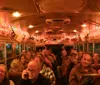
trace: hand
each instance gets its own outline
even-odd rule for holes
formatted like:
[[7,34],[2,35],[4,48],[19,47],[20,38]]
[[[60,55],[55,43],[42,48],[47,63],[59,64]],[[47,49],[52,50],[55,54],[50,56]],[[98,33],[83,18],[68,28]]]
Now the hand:
[[28,69],[24,70],[23,69],[22,75],[22,79],[26,79],[24,80],[28,79],[29,75],[28,71],[26,70]]
[[26,79],[24,80],[29,79],[33,79],[34,77],[33,73],[30,71],[26,69],[24,71],[23,69],[22,75],[22,79]]

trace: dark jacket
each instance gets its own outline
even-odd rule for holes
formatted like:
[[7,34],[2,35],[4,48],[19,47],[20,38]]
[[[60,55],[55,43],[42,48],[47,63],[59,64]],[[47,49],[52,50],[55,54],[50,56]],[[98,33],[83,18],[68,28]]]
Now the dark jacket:
[[[88,77],[84,78],[84,76],[86,74],[96,73],[96,71],[92,67],[88,67],[88,72],[85,72],[84,69],[82,67],[81,64],[79,64],[71,70],[71,72],[70,72],[70,76],[69,76],[69,85],[87,85],[87,84],[83,84],[89,81],[90,81],[91,78],[87,78]],[[88,85],[90,85],[89,83]],[[87,79],[86,78],[87,78]],[[89,79],[89,80],[88,79]]]
[[92,66],[97,72],[100,68],[100,64],[95,65],[97,64],[92,64]]
[[39,75],[37,79],[33,84],[32,81],[33,80],[26,79],[28,80],[21,79],[18,85],[51,85],[49,80],[45,78],[40,74]]
[[1,83],[0,85],[10,85],[9,79],[4,79]]

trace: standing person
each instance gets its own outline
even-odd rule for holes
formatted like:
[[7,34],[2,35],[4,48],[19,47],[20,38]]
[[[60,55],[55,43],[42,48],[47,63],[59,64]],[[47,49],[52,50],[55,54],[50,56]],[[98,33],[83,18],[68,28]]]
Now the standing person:
[[[96,73],[96,71],[92,68],[91,63],[92,65],[92,58],[89,54],[85,53],[84,55],[83,53],[83,56],[81,60],[80,64],[79,64],[71,70],[69,78],[69,85],[90,85],[94,85],[93,82],[87,82],[90,80],[87,79],[86,81],[84,77],[84,80],[83,77],[85,74]],[[86,84],[86,83],[87,83],[88,84]]]
[[33,60],[29,62],[27,67],[22,73],[22,78],[19,83],[18,85],[51,85],[49,80],[44,77],[40,74],[39,73],[41,69],[41,67],[39,63],[34,60]]
[[45,49],[41,52],[42,54],[43,59],[46,64],[46,65],[52,69],[52,63],[48,58],[48,51],[49,50]]
[[58,57],[57,58],[57,65],[60,66],[61,66],[63,62],[67,59],[68,59],[67,51],[63,48],[61,51],[61,55]]
[[[74,68],[74,67],[77,63],[77,57],[78,59],[77,53],[71,53],[69,57],[62,63],[62,81],[64,82],[61,82],[65,85],[69,85],[69,75],[72,68]],[[62,84],[61,83],[61,85],[62,85]]]
[[4,64],[0,64],[0,85],[15,85],[12,81],[8,79],[8,75],[6,66]]
[[63,64],[68,58],[67,52],[64,48],[64,51],[63,49],[61,53],[62,63],[60,64]]

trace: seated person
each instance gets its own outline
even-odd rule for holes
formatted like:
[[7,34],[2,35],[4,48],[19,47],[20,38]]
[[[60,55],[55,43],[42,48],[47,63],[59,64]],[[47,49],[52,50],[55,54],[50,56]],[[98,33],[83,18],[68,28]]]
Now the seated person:
[[23,65],[21,63],[18,59],[15,59],[11,62],[9,72],[22,72],[24,69]]
[[0,64],[0,85],[15,85],[12,81],[8,79],[8,75],[6,67],[4,64]]
[[97,72],[100,68],[100,58],[98,53],[94,53],[93,56],[93,61],[92,66]]
[[25,54],[21,54],[19,57],[19,60],[23,68],[26,69],[27,65],[26,55]]
[[[72,69],[70,73],[70,76],[69,76],[69,85],[87,85],[87,84],[85,84],[87,80],[88,81],[88,79],[86,80],[86,79],[83,79],[83,77],[86,74],[96,73],[96,70],[94,70],[91,65],[92,64],[92,57],[88,53],[83,54],[83,56],[79,65],[79,64]],[[88,85],[91,85],[91,84],[88,84]],[[91,83],[93,83],[92,81]],[[90,82],[89,82],[90,83]],[[92,85],[93,85],[93,84]]]
[[55,85],[56,83],[56,78],[54,73],[50,67],[47,67],[40,57],[41,56],[38,56],[34,58],[35,61],[39,63],[41,67],[40,74],[46,78],[50,80],[51,85]]
[[35,60],[33,60],[29,62],[27,67],[22,73],[22,78],[19,83],[18,85],[51,85],[49,80],[44,77],[40,74],[39,73],[41,69],[40,63],[39,65]]

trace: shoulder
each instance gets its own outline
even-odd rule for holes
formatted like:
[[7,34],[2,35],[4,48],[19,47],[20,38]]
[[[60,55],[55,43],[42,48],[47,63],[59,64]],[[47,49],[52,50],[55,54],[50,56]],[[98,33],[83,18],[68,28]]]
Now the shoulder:
[[[40,84],[43,85],[51,85],[50,82],[51,81],[40,74],[39,75],[37,81],[42,83]],[[41,80],[42,80],[42,81],[41,82]]]
[[92,73],[97,73],[97,71],[93,68],[91,68]]
[[71,73],[76,73],[77,70],[75,66],[73,69],[72,67]]
[[80,65],[79,63],[77,66],[76,64],[76,66],[72,68],[71,73],[74,74],[80,71],[81,70]]

